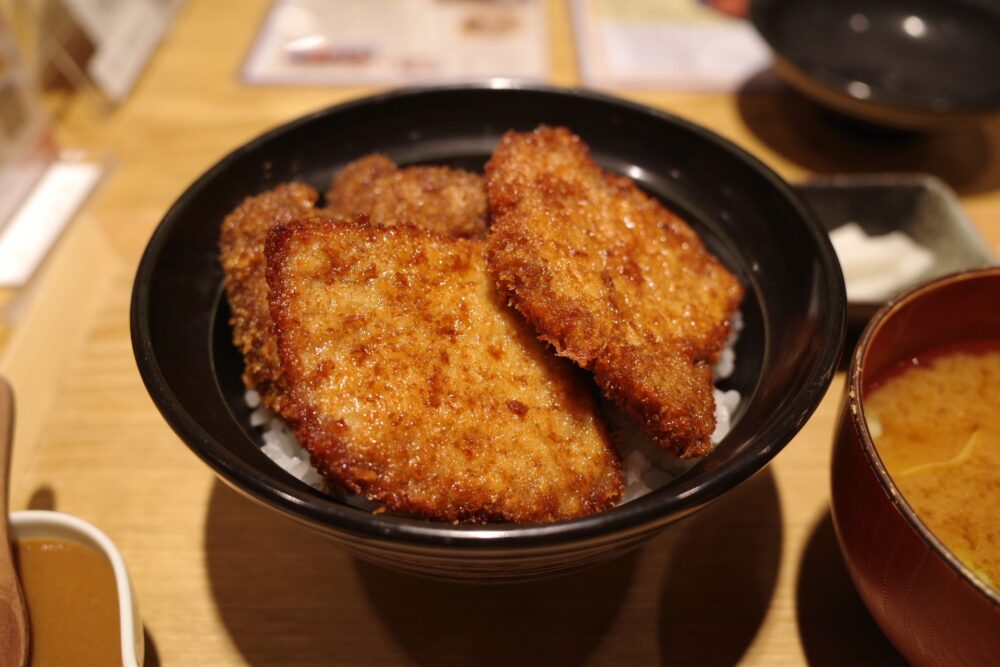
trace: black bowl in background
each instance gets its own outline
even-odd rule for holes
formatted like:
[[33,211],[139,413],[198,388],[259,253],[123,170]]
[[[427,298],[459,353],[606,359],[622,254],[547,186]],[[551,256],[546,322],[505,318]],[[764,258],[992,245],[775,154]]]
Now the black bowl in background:
[[752,0],[750,13],[751,21],[773,51],[775,69],[788,83],[812,99],[838,112],[870,122],[902,129],[923,129],[978,121],[1000,112],[1000,78],[996,74],[1000,61],[1000,5],[985,0]]
[[[569,570],[619,554],[718,497],[760,470],[804,425],[831,381],[843,344],[846,300],[839,266],[826,235],[785,183],[753,157],[703,128],[648,108],[588,92],[485,84],[479,87],[452,87],[397,91],[340,105],[292,121],[240,147],[199,178],[170,209],[151,238],[136,274],[131,307],[132,340],[139,370],[155,403],[182,440],[233,488],[291,518],[322,531],[359,556],[401,569],[435,576],[480,581],[525,579]],[[249,425],[240,377],[242,360],[231,344],[216,248],[220,220],[245,197],[296,178],[324,190],[332,174],[349,161],[376,150],[402,164],[441,163],[480,170],[504,130],[529,130],[541,123],[565,125],[581,135],[603,167],[628,175],[685,217],[746,286],[745,327],[737,344],[737,370],[729,382],[743,397],[729,437],[687,473],[645,497],[594,516],[546,525],[456,525],[367,513],[318,492],[282,472],[260,450],[260,438]]]

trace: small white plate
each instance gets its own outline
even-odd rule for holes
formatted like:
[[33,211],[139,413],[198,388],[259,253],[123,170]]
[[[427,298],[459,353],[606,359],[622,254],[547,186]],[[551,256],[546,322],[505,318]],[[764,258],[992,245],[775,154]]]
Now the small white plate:
[[74,541],[94,549],[105,557],[111,566],[115,578],[119,604],[122,665],[126,667],[141,667],[144,655],[144,642],[142,624],[134,594],[123,559],[117,548],[107,535],[91,524],[79,518],[60,512],[37,510],[11,512],[12,537],[16,539],[47,537]]
[[[851,286],[848,285],[848,308],[849,338],[856,336],[874,314],[889,298],[919,283],[959,271],[995,265],[999,261],[964,211],[957,196],[949,186],[934,176],[918,173],[871,173],[820,176],[795,186],[797,192],[811,208],[820,222],[831,232],[848,223],[855,223],[868,237],[877,237],[897,231],[930,253],[933,261],[923,271],[880,300],[857,300],[851,298]],[[897,261],[899,257],[888,257],[889,263]]]

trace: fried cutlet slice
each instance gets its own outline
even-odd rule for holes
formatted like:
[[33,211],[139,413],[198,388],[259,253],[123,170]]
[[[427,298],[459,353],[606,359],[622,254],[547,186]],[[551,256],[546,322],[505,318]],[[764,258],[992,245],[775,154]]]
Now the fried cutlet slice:
[[301,183],[288,183],[258,195],[247,198],[222,221],[219,241],[220,259],[224,274],[224,284],[230,307],[234,343],[243,355],[245,362],[243,380],[246,387],[258,391],[264,404],[280,413],[283,391],[283,379],[270,317],[267,295],[264,248],[267,232],[277,224],[322,213],[314,207],[319,195],[312,187]]
[[488,207],[482,175],[442,166],[414,166],[401,169],[386,156],[379,154],[372,154],[349,163],[337,173],[326,195],[327,205],[336,218],[352,219],[359,214],[365,214],[374,224],[389,225],[403,222],[448,235],[471,238],[484,238],[487,227]]
[[707,454],[715,423],[711,365],[723,347],[731,329],[731,317],[743,295],[742,285],[707,249],[693,230],[627,178],[602,171],[590,156],[588,147],[568,130],[543,126],[528,133],[509,132],[502,138],[485,170],[492,223],[488,244],[488,268],[504,294],[558,353],[593,371],[600,388],[642,425],[647,434],[671,452],[687,458]]
[[547,522],[590,514],[612,506],[622,495],[621,466],[595,402],[593,385],[573,365],[550,354],[521,317],[506,305],[486,271],[484,242],[444,236],[408,225],[384,227],[362,222],[310,221],[279,226],[269,235],[266,249],[271,310],[290,397],[286,418],[321,473],[395,512],[448,521]]

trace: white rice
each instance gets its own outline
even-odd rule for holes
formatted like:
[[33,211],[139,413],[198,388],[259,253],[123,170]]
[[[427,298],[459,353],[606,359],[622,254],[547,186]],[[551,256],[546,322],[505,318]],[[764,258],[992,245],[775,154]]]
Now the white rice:
[[[637,424],[629,418],[616,406],[606,400],[601,403],[612,430],[612,437],[622,459],[625,476],[625,489],[622,502],[628,502],[644,495],[676,478],[698,463],[702,458],[680,459],[671,455],[645,435]],[[741,396],[736,390],[721,390],[717,386],[714,390],[716,426],[710,438],[712,446],[721,442],[730,430]],[[743,327],[742,314],[737,310],[732,319],[732,332],[713,370],[714,379],[717,384],[731,376],[735,369],[735,344]]]
[[[612,438],[623,462],[625,489],[622,502],[628,502],[668,483],[698,463],[701,459],[679,459],[669,454],[645,435],[638,426],[610,401],[602,400],[602,407],[610,425]],[[249,420],[251,426],[260,429],[263,443],[261,451],[286,472],[311,486],[364,509],[373,509],[378,505],[356,495],[347,493],[330,483],[311,465],[308,452],[301,446],[285,422],[261,403],[259,393],[249,389],[243,399],[252,410]],[[714,389],[716,426],[711,436],[713,446],[719,443],[729,432],[733,417],[741,399],[739,391]],[[732,333],[713,370],[716,383],[731,377],[735,367],[734,345],[743,324],[738,311],[733,318]]]
[[325,479],[311,464],[309,454],[299,443],[285,422],[273,412],[261,404],[258,392],[249,389],[244,396],[246,404],[252,409],[249,420],[252,427],[261,428],[263,444],[261,451],[285,471],[309,485],[320,490],[326,490]]

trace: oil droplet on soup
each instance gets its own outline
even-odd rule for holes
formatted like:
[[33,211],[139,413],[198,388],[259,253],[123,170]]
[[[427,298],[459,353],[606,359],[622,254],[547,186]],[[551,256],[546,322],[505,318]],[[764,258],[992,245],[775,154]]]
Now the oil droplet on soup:
[[933,350],[891,370],[864,393],[865,416],[879,427],[873,434],[874,443],[892,479],[919,517],[947,548],[980,577],[995,587],[1000,586],[1000,522],[997,518],[1000,505],[1000,343],[979,343]]
[[72,541],[46,537],[21,539],[15,543],[15,557],[29,613],[31,665],[37,667],[53,665],[121,665],[121,652],[117,587],[111,566],[103,554],[85,545]]

